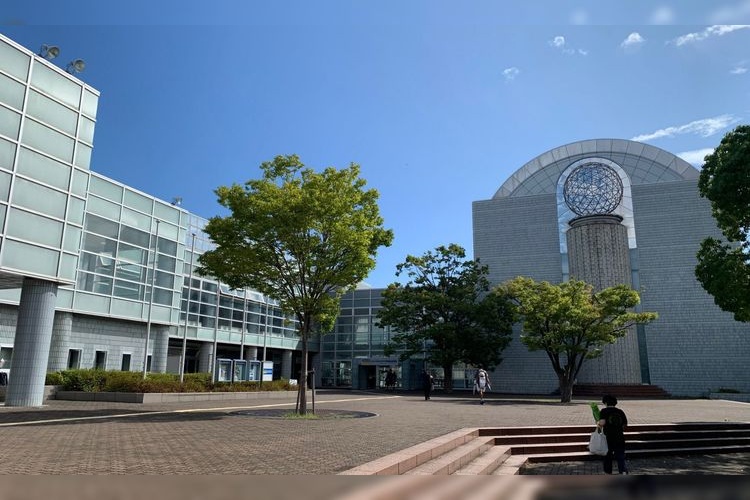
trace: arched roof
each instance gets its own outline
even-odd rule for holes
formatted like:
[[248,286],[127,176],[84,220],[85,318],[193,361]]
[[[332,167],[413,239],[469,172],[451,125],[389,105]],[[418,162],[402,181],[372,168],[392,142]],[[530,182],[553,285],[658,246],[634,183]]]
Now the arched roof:
[[630,178],[632,185],[649,184],[698,178],[699,171],[684,160],[662,149],[643,143],[620,139],[592,139],[572,143],[555,148],[540,155],[525,164],[506,180],[492,198],[527,196],[543,194],[555,194],[559,177],[568,166],[577,161],[589,157],[595,157],[608,159],[621,166]]

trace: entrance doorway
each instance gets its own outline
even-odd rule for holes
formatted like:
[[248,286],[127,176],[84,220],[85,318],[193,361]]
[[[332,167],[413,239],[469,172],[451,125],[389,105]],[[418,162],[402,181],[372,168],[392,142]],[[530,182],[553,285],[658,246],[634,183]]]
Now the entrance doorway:
[[370,390],[376,389],[377,385],[377,366],[360,365],[360,381],[359,385],[361,389]]

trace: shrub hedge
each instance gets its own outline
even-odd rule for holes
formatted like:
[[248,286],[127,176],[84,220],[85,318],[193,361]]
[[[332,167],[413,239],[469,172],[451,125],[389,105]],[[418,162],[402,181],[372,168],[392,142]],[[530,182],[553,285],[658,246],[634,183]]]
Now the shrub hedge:
[[290,385],[288,380],[284,379],[261,383],[257,382],[240,382],[236,383],[222,382],[213,383],[209,373],[195,373],[185,374],[180,384],[179,375],[167,373],[148,373],[145,380],[141,372],[123,371],[107,371],[96,369],[77,369],[46,373],[46,384],[62,386],[64,391],[102,392],[164,393],[189,392],[244,392],[294,390],[296,387]]

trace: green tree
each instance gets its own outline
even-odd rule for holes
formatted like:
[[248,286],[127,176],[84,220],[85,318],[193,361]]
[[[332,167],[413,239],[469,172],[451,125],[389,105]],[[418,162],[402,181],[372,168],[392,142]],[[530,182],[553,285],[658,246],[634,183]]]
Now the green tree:
[[705,163],[700,174],[698,186],[701,196],[707,198],[711,203],[713,215],[726,240],[725,242],[710,237],[703,240],[697,256],[696,277],[706,291],[713,296],[716,304],[723,310],[733,313],[737,321],[750,322],[750,222],[750,125],[742,125],[725,135],[714,152],[705,157]]
[[341,295],[364,279],[375,266],[375,256],[379,247],[391,245],[393,237],[392,231],[384,229],[377,202],[379,194],[375,189],[365,189],[366,182],[359,177],[360,167],[354,163],[340,170],[330,167],[319,173],[305,166],[296,155],[274,157],[273,161],[261,163],[262,179],[248,181],[243,185],[222,186],[217,189],[218,202],[232,213],[227,216],[210,218],[205,230],[217,247],[199,256],[200,273],[214,276],[233,288],[249,287],[277,299],[282,309],[296,317],[302,344],[302,363],[299,387],[299,413],[306,414],[306,374],[308,370],[308,341],[312,334],[331,330],[338,312]]
[[401,350],[400,357],[402,361],[423,353],[427,361],[444,369],[444,388],[448,391],[452,390],[452,366],[459,361],[492,369],[500,363],[502,351],[510,341],[513,322],[513,306],[505,297],[489,293],[488,269],[477,261],[465,258],[465,251],[460,245],[452,244],[447,247],[440,246],[420,257],[408,255],[405,261],[397,266],[397,277],[405,272],[409,279],[408,284],[392,283],[383,293],[382,308],[378,313],[378,326],[391,326],[396,332],[385,349],[387,355]]
[[521,340],[530,351],[543,350],[547,355],[558,378],[562,402],[571,402],[574,382],[585,360],[600,356],[605,346],[626,335],[629,327],[637,323],[647,323],[657,318],[657,313],[645,312],[637,313],[631,311],[640,301],[638,293],[625,285],[617,285],[595,293],[592,286],[582,281],[573,280],[556,285],[545,282],[538,282],[526,277],[518,277],[505,283],[496,289],[498,293],[512,298],[522,322]]

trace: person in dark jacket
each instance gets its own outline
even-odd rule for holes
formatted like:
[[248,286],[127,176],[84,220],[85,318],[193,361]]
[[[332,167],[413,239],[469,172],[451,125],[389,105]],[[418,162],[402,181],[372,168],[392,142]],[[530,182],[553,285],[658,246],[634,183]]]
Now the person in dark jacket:
[[603,432],[607,439],[608,451],[603,460],[603,469],[606,474],[612,474],[613,470],[613,458],[617,460],[619,474],[627,474],[628,472],[625,461],[625,444],[624,431],[627,425],[627,418],[624,412],[620,409],[616,407],[618,401],[613,395],[605,395],[601,402],[607,406],[600,411],[600,419],[597,426],[603,428]]
[[425,400],[430,400],[430,397],[434,381],[433,377],[427,370],[423,370],[422,376],[424,395]]

